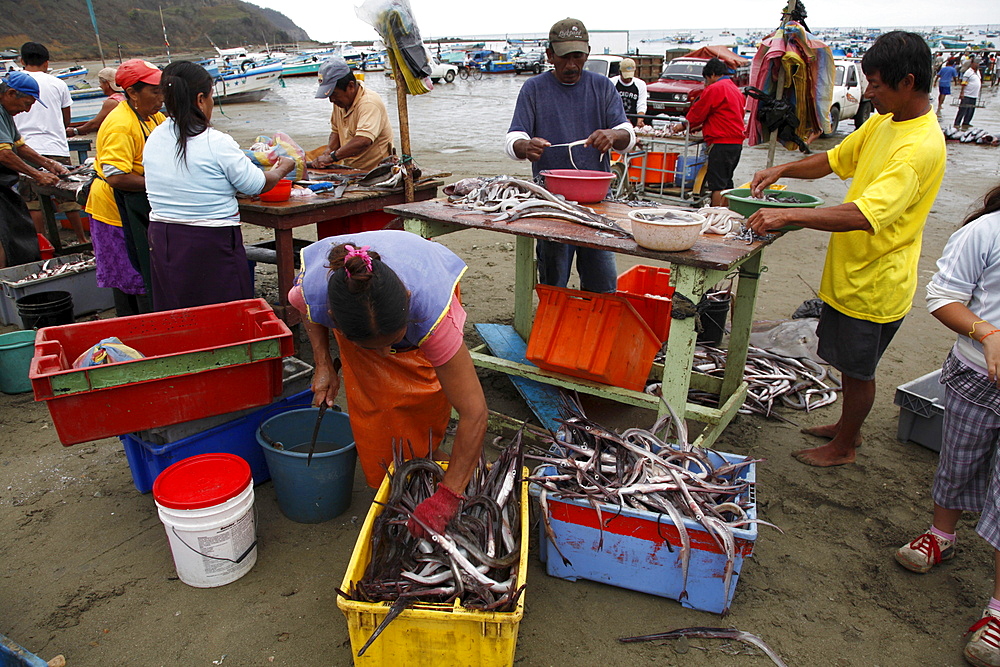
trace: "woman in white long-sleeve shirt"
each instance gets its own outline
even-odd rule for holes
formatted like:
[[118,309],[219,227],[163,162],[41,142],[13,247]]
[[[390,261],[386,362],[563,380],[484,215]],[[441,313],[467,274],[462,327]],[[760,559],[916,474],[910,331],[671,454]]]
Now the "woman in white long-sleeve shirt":
[[144,154],[146,189],[151,209],[149,235],[154,309],[160,311],[252,298],[253,290],[242,238],[236,193],[257,194],[269,190],[295,166],[291,159],[283,158],[267,172],[263,172],[246,157],[233,138],[210,127],[213,106],[213,80],[202,66],[179,60],[167,66],[162,73],[161,87],[169,118],[149,135]]
[[974,665],[1000,666],[1000,456],[996,455],[1000,438],[1000,185],[987,194],[982,205],[948,241],[936,272],[927,288],[927,305],[933,316],[960,335],[943,365],[941,381],[946,387],[942,450],[932,492],[934,504],[933,522],[929,530],[897,550],[896,561],[913,572],[924,573],[955,555],[956,528],[963,511],[981,512],[976,532],[995,549],[995,569],[994,592],[980,620],[970,628],[971,636],[964,655]]

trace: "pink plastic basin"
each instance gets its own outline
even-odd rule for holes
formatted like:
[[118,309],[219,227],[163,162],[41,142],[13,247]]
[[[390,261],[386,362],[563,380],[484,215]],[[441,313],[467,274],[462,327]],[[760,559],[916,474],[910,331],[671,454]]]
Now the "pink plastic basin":
[[558,169],[554,170],[545,170],[541,172],[545,179],[546,188],[553,193],[563,195],[566,199],[575,201],[579,203],[594,203],[602,201],[607,195],[613,175],[609,172],[590,170]]

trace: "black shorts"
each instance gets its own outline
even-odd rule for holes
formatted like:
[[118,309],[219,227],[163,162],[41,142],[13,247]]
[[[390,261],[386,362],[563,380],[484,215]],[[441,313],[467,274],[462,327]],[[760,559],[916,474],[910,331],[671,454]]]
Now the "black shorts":
[[824,302],[817,329],[819,356],[845,375],[858,380],[867,381],[875,379],[875,371],[881,357],[902,323],[903,318],[892,322],[882,324],[856,318],[843,314]]
[[740,159],[742,144],[713,144],[708,148],[707,169],[705,181],[705,188],[709,191],[716,191],[734,188],[733,175]]

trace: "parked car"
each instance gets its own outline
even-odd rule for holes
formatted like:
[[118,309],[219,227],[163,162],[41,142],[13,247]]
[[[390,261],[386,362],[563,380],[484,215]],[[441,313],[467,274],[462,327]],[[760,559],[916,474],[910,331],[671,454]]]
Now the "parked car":
[[[648,98],[648,114],[663,113],[674,116],[684,115],[694,101],[698,99],[705,87],[702,71],[708,59],[702,58],[694,58],[682,57],[669,61],[664,68],[659,80],[647,86]],[[750,60],[745,65],[738,67],[733,78],[734,82],[739,88],[749,84]]]
[[526,52],[519,55],[513,59],[514,67],[514,71],[518,74],[525,72],[529,72],[538,74],[547,69],[548,64],[544,50],[536,52]]
[[442,79],[447,83],[451,83],[458,76],[458,67],[453,64],[443,62],[427,48],[426,54],[432,71],[430,77],[431,81],[436,84]]
[[841,120],[853,118],[855,128],[859,128],[869,117],[873,109],[872,102],[863,99],[864,90],[867,86],[867,80],[861,68],[860,59],[838,59],[834,61],[835,67],[835,74],[832,103],[830,112],[831,134],[835,133]]
[[590,55],[583,68],[611,78],[620,74],[620,63],[623,58],[623,56],[598,54],[596,55]]

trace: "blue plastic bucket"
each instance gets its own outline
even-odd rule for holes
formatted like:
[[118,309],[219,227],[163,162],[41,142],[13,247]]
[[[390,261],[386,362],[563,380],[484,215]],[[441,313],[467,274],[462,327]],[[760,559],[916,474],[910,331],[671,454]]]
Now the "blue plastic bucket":
[[257,440],[262,448],[275,488],[279,508],[286,517],[299,523],[320,523],[331,519],[345,512],[351,503],[357,455],[348,415],[342,412],[330,410],[323,416],[311,465],[307,466],[308,451],[319,408],[311,407],[288,411],[270,418],[263,422],[257,432]]
[[31,391],[32,387],[28,376],[30,364],[34,351],[34,343],[36,331],[31,330],[17,331],[0,335],[0,392],[8,394],[15,394]]

